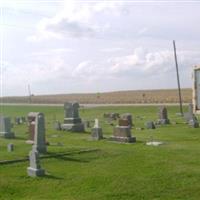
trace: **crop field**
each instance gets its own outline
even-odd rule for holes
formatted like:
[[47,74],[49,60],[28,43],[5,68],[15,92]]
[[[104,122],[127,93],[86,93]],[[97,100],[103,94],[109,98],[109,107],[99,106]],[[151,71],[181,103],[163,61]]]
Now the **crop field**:
[[[149,90],[127,91],[110,92],[102,93],[91,93],[85,94],[87,93],[77,94],[69,94],[47,95],[35,95],[31,97],[31,99],[27,96],[28,97],[5,97],[0,100],[4,102],[5,103],[28,103],[31,101],[31,103],[45,103],[43,104],[49,103],[58,104],[63,103],[69,101],[78,101],[79,103],[86,104],[134,104],[143,103],[141,104],[148,103],[178,103],[179,101],[178,93],[177,89],[166,89],[164,90]],[[190,89],[182,89],[182,99],[184,103],[190,103],[192,100],[192,90]]]
[[[0,162],[0,199],[4,200],[9,199],[13,199],[48,200],[46,199],[58,200],[62,199],[67,200],[146,200],[198,200],[200,196],[200,128],[190,128],[181,117],[176,114],[179,111],[177,106],[171,106],[167,107],[171,124],[158,127],[153,130],[146,129],[144,125],[147,120],[156,120],[158,110],[157,106],[145,106],[82,108],[80,110],[80,115],[83,120],[92,120],[98,118],[103,129],[105,139],[98,141],[92,141],[90,137],[90,129],[88,128],[85,133],[74,133],[62,131],[57,131],[53,129],[53,123],[55,120],[63,121],[63,107],[33,106],[1,106],[1,113],[12,118],[12,120],[17,116],[26,116],[30,112],[44,112],[46,121],[46,137],[49,144],[47,157],[41,157],[41,166],[45,169],[46,173],[45,177],[36,178],[28,177],[27,174],[28,161],[9,163],[4,163]],[[134,126],[131,133],[137,138],[137,142],[133,144],[127,144],[112,142],[107,139],[112,135],[113,127],[106,122],[102,115],[106,112],[132,113]],[[21,125],[14,125],[15,139],[8,139],[0,138],[0,161],[27,158],[28,154],[31,149],[31,145],[24,142],[28,139],[27,130],[27,124]],[[146,142],[152,140],[165,142],[159,147],[145,145]],[[7,152],[7,144],[12,143],[16,146],[13,152]],[[139,130],[142,126],[145,130]],[[188,109],[184,107],[185,113]],[[114,125],[118,122],[114,121]]]

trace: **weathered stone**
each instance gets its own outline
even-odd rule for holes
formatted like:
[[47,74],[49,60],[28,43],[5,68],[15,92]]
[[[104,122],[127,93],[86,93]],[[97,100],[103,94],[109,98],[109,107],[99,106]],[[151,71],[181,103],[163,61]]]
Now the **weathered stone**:
[[68,102],[64,104],[64,122],[61,126],[62,131],[63,130],[66,130],[74,132],[84,132],[84,124],[79,116],[79,104],[76,102]]
[[167,108],[163,106],[162,106],[159,108],[158,119],[159,117],[158,122],[161,124],[169,124],[170,122],[170,120],[168,118]]
[[194,118],[190,120],[189,121],[188,123],[190,127],[195,128],[199,128],[199,123],[197,119],[195,118]]
[[30,165],[27,169],[27,171],[28,175],[32,177],[43,176],[45,175],[45,170],[41,168],[40,163],[39,156],[39,152],[33,147],[29,154],[29,157]]
[[120,126],[129,126],[130,123],[129,122],[127,119],[119,119],[118,124]]
[[102,129],[103,128],[99,127],[99,123],[98,119],[95,119],[95,123],[94,126],[91,131],[91,135],[93,140],[99,140],[103,139],[103,134]]
[[54,130],[61,130],[61,123],[58,121],[57,120],[54,124]]
[[126,113],[121,115],[121,119],[128,120],[128,123],[131,128],[133,125],[132,119],[132,115],[130,113]]
[[145,125],[147,129],[155,129],[156,128],[154,122],[152,121],[148,121],[148,123],[147,121]]
[[12,127],[10,118],[8,117],[0,116],[0,136],[7,138],[14,138],[15,136],[13,132],[11,132],[11,127]]
[[114,128],[113,135],[110,139],[112,141],[123,142],[132,143],[136,142],[136,138],[134,137],[132,137],[131,132],[131,130],[129,126],[117,126]]
[[15,123],[16,125],[20,125],[21,124],[20,117],[15,117]]
[[42,113],[35,113],[35,128],[34,141],[34,145],[33,145],[36,150],[40,153],[46,153],[47,151],[46,143],[45,138],[45,123],[44,114]]
[[14,144],[8,144],[7,147],[8,152],[10,152],[14,151]]

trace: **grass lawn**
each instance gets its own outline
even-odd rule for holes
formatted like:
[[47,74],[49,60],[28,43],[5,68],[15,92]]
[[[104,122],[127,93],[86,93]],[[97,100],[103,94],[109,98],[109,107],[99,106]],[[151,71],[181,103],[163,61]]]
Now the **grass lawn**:
[[[52,145],[48,146],[48,153],[52,155],[56,153],[69,153],[63,156],[41,159],[41,165],[46,171],[46,176],[39,178],[34,178],[28,177],[26,169],[29,165],[28,161],[19,163],[5,164],[0,164],[0,199],[33,199],[38,200],[43,199],[90,200],[133,200],[137,199],[156,200],[162,199],[173,200],[187,200],[200,199],[200,129],[195,129],[188,127],[180,117],[175,114],[179,111],[177,106],[168,107],[169,119],[177,124],[172,124],[160,127],[154,130],[140,130],[133,128],[132,133],[137,139],[136,144],[123,144],[106,141],[108,140],[94,141],[90,141],[90,130],[88,129],[86,133],[72,133],[53,130],[53,119],[63,120],[63,107],[4,106],[0,108],[2,113],[13,118],[16,116],[27,116],[28,112],[33,111],[37,111],[44,112],[46,121],[46,131],[47,139]],[[136,127],[144,127],[144,123],[149,120],[156,120],[158,110],[156,106],[143,106],[141,107],[112,107],[86,108],[80,110],[81,117],[86,120],[92,120],[95,118],[99,118],[103,128],[104,136],[109,137],[112,133],[113,127],[105,123],[103,116],[103,112],[117,112],[122,113],[129,112],[133,114],[133,120]],[[31,145],[24,143],[27,139],[27,125],[15,125],[13,129],[17,139],[8,139],[0,138],[0,160],[10,160],[26,157],[31,149]],[[144,143],[153,137],[156,140],[165,142],[165,144],[158,147],[146,146]],[[6,147],[8,143],[14,143],[16,151],[8,153]],[[62,146],[57,145],[58,142],[62,143]],[[136,117],[141,115],[143,119]],[[81,152],[85,150],[89,150],[86,152]]]

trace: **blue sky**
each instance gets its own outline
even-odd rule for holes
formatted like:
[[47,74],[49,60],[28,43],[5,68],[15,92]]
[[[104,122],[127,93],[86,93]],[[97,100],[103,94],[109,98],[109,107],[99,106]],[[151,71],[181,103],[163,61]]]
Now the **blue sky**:
[[126,90],[172,88],[177,87],[172,41],[174,39],[176,40],[178,60],[180,71],[181,87],[192,87],[192,82],[191,75],[193,66],[200,63],[200,28],[199,24],[200,18],[200,2],[196,1],[82,1],[71,0],[63,1],[26,1],[4,0],[0,2],[1,12],[1,20],[0,27],[2,56],[1,61],[2,68],[1,73],[3,95],[27,95],[27,88],[30,84],[33,94],[50,94],[67,93],[98,92],[118,90]]

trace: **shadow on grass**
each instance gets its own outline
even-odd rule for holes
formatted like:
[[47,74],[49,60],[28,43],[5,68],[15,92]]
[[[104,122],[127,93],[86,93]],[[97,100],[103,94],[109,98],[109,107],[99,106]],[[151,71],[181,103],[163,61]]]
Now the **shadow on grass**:
[[48,174],[45,174],[45,176],[41,177],[47,179],[59,180],[63,180],[64,178],[59,177]]

